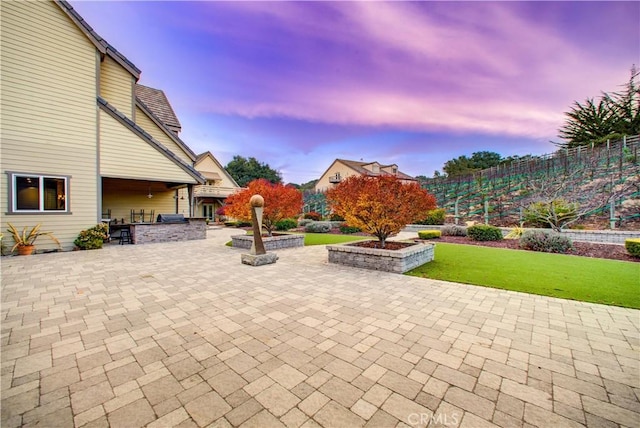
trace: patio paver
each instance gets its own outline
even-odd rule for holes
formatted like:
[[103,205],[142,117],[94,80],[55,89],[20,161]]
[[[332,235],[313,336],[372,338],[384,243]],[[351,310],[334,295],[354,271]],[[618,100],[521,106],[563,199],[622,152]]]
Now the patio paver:
[[535,426],[640,426],[640,311],[330,265],[323,246],[278,251],[278,263],[254,268],[240,263],[241,250],[223,246],[237,230],[211,229],[207,240],[136,246],[107,246],[104,250],[2,258],[1,427],[33,426],[79,427],[87,425],[138,426],[370,426],[530,427]]

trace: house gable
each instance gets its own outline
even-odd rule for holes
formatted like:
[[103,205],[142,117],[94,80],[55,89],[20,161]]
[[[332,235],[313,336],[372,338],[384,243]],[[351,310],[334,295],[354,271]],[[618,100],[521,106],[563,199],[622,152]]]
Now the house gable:
[[237,188],[241,187],[237,183],[218,161],[210,152],[206,152],[199,155],[198,156],[194,166],[208,181],[216,180],[216,185],[222,187],[233,187]]
[[104,100],[99,97],[98,102],[100,109],[100,173],[102,177],[136,179],[182,183],[200,184],[204,182],[203,177],[189,164],[183,161],[150,135]]
[[135,117],[133,89],[135,84],[135,78],[123,67],[110,56],[105,56],[101,62],[100,67],[100,79],[99,84],[100,96],[106,100],[121,112],[131,119]]

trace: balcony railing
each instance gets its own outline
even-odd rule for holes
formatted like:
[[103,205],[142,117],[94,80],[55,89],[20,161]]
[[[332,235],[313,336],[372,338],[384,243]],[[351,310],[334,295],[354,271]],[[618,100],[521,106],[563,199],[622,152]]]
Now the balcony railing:
[[229,187],[223,187],[211,185],[199,185],[194,187],[194,197],[227,197],[236,192],[242,189],[241,188]]
[[339,174],[335,174],[337,175],[331,176],[329,178],[329,182],[333,184],[342,182],[341,181],[341,177]]

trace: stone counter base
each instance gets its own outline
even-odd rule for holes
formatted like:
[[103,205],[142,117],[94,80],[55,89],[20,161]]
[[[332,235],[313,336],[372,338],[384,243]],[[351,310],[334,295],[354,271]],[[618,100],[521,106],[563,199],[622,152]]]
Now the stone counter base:
[[206,224],[205,219],[195,218],[191,218],[183,223],[164,223],[142,224],[131,224],[130,229],[132,240],[134,244],[142,244],[166,242],[186,241],[191,240],[206,239]]
[[[304,235],[300,234],[284,234],[279,236],[267,237],[263,237],[264,246],[266,251],[272,251],[287,248],[304,247]],[[236,235],[232,237],[232,247],[235,248],[250,249],[253,242],[253,236],[249,235]]]
[[403,273],[422,265],[433,260],[434,256],[434,244],[428,243],[420,243],[398,250],[390,250],[360,247],[349,244],[339,245],[328,245],[327,249],[329,253],[328,259],[329,263],[333,263],[362,268],[373,270],[377,270],[398,273]]

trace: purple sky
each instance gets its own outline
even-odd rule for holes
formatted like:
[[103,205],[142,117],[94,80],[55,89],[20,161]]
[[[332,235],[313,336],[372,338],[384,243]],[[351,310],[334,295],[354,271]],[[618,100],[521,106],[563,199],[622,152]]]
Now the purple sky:
[[139,83],[164,90],[184,127],[180,137],[197,153],[210,150],[224,166],[234,155],[253,156],[282,172],[285,182],[302,183],[319,177],[335,158],[396,163],[407,174],[430,176],[449,159],[486,149],[504,156],[551,153],[564,114],[573,102],[617,90],[628,80],[631,64],[640,64],[640,2],[90,2],[70,1],[75,8],[96,31],[143,71]]

